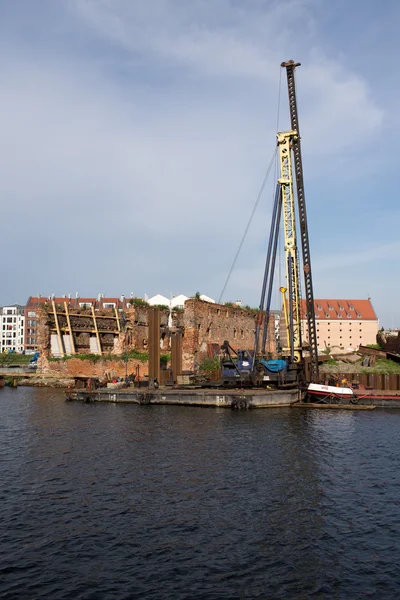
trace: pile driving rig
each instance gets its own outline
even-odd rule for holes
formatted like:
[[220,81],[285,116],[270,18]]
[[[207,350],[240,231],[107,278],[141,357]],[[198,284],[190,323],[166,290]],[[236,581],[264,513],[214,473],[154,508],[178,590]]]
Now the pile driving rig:
[[[318,382],[318,355],[310,253],[304,188],[300,133],[298,118],[295,83],[295,68],[301,65],[291,60],[280,65],[286,69],[291,123],[291,130],[277,134],[280,169],[280,175],[277,182],[265,268],[259,308],[259,315],[256,325],[254,349],[252,353],[240,350],[236,353],[226,341],[222,346],[224,356],[221,363],[221,381],[223,385],[261,386],[276,385],[280,386],[305,384],[307,382]],[[282,351],[282,360],[274,361],[266,360],[266,345],[281,216],[283,214],[284,245],[287,288],[281,288],[286,330],[286,344]],[[308,328],[307,357],[303,352],[301,324],[300,263],[297,238],[299,237],[302,250],[302,262],[305,288],[306,314]],[[296,183],[299,236],[297,230],[297,222],[294,186],[294,178]]]

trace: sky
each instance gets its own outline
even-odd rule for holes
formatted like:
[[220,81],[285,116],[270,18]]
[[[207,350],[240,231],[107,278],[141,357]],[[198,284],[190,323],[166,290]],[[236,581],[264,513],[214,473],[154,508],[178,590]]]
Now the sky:
[[[276,132],[290,129],[285,71],[279,65],[290,58],[301,63],[296,78],[315,298],[370,298],[383,327],[400,327],[400,280],[398,273],[400,214],[396,179],[399,161],[398,77],[395,61],[400,49],[397,27],[400,16],[400,3],[394,0],[377,3],[373,0],[190,0],[34,0],[0,0],[0,178],[2,259],[0,263],[0,304],[25,303],[29,295],[98,295],[193,295],[198,291],[218,300],[276,146]],[[222,299],[258,306],[277,174],[273,167],[241,253]],[[285,282],[280,271],[276,278],[277,287]],[[272,304],[279,306],[278,290]]]

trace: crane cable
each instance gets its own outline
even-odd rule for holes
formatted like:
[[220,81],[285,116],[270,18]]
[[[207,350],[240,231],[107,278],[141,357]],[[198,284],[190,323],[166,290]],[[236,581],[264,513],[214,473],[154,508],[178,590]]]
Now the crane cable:
[[220,304],[224,293],[229,282],[231,276],[236,264],[236,262],[239,256],[251,224],[255,213],[259,203],[266,184],[271,171],[274,164],[275,158],[277,154],[277,147],[276,147],[268,167],[262,183],[254,205],[243,235],[230,269],[222,290],[218,300],[218,304]]
[[[249,219],[237,251],[222,290],[217,303],[220,304],[233,271],[247,235],[249,229],[255,213],[263,192],[272,168],[275,160],[277,157],[277,146],[276,146],[262,183]],[[279,78],[278,95],[277,110],[276,133],[278,133],[280,116],[281,92],[282,68],[279,68]],[[276,172],[277,170],[277,160],[276,162]]]

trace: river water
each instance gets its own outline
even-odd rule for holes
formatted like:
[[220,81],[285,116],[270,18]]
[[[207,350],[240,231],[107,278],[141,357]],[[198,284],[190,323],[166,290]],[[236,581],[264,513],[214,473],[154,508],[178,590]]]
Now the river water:
[[35,388],[0,389],[0,441],[1,471],[0,526],[0,597],[14,599],[213,599],[394,598],[400,598],[400,411],[323,411],[283,408],[236,412],[225,409],[66,403],[61,391]]

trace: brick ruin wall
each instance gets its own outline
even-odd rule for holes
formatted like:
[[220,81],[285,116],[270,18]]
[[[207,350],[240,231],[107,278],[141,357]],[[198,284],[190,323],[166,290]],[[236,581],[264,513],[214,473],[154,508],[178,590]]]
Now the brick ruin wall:
[[135,376],[139,374],[140,378],[144,378],[148,373],[148,367],[147,362],[142,362],[135,359],[128,359],[127,363],[123,360],[119,358],[103,360],[99,360],[95,362],[87,360],[82,360],[78,358],[69,358],[68,360],[50,361],[45,357],[40,357],[39,362],[40,373],[52,374],[62,379],[68,379],[76,377],[97,377],[100,379],[107,378],[111,380],[118,377],[124,378],[126,374]]
[[[257,315],[255,311],[235,306],[229,307],[224,305],[214,304],[194,299],[190,299],[185,302],[184,318],[183,365],[183,370],[193,370],[200,365],[203,360],[208,357],[211,345],[220,345],[227,339],[234,350],[240,349],[253,350]],[[276,350],[274,316],[272,313],[269,320],[266,350],[272,358],[276,356]],[[262,337],[263,324],[262,322],[260,337]],[[259,341],[261,346],[261,338]]]
[[[184,370],[195,370],[210,353],[210,348],[219,346],[227,339],[234,349],[253,349],[257,313],[243,308],[214,304],[195,299],[186,300],[184,311],[172,311],[172,325],[168,327],[169,315],[168,309],[160,309],[160,354],[169,354],[171,347],[171,332],[176,331],[183,333],[182,351],[183,357],[182,365]],[[96,311],[96,316],[104,333],[99,334],[104,354],[115,355],[115,364],[111,364],[109,359],[95,362],[71,358],[67,360],[54,362],[47,359],[51,356],[51,345],[50,336],[56,334],[56,325],[52,307],[39,308],[38,337],[40,356],[39,367],[44,371],[74,376],[78,375],[99,376],[110,370],[118,371],[118,376],[125,375],[125,364],[122,356],[132,350],[148,352],[148,325],[149,305],[134,305],[128,307],[124,314],[120,314],[122,332],[116,334],[116,320],[112,318],[114,314],[112,310]],[[90,310],[75,310],[70,315],[76,353],[90,354],[90,336],[93,336],[93,318]],[[271,315],[268,330],[267,350],[272,358],[276,355],[274,316]],[[133,372],[138,364],[143,375],[147,374],[147,363],[133,360],[129,361],[129,373]],[[58,319],[60,328],[66,330],[68,326],[66,316],[59,314]],[[57,307],[57,311],[63,312],[62,307]]]
[[378,332],[377,337],[377,342],[386,352],[390,352],[400,354],[400,331],[392,334],[386,334],[382,331],[383,332]]

